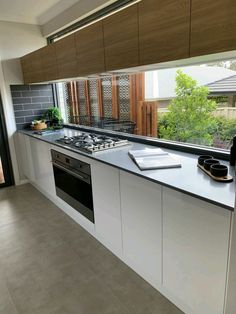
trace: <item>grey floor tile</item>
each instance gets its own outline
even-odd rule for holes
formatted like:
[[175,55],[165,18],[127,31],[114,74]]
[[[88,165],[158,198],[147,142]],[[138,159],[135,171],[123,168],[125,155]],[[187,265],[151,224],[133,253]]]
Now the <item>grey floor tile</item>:
[[116,297],[112,293],[109,288],[104,285],[103,282],[94,277],[82,285],[78,286],[78,289],[64,295],[65,297],[62,303],[54,313],[60,314],[65,313],[98,314],[128,314],[130,313],[126,307],[122,305]]
[[101,244],[33,187],[29,184],[16,187],[0,189],[0,314],[119,314],[178,314],[183,313],[110,252]]
[[5,314],[17,314],[16,308],[10,295],[5,282],[3,278],[0,275],[0,313]]

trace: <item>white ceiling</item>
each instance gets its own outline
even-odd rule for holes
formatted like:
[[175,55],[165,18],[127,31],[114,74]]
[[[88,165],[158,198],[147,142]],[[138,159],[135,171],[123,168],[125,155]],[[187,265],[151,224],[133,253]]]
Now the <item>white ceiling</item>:
[[46,23],[76,3],[81,0],[16,0],[12,1],[6,0],[0,0],[0,21],[18,22],[22,23],[42,25]]

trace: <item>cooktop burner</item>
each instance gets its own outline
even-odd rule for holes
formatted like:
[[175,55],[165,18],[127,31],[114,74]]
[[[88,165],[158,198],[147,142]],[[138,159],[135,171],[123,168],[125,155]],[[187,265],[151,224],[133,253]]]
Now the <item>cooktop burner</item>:
[[110,137],[93,133],[88,133],[82,132],[77,135],[72,137],[69,137],[65,136],[55,141],[70,147],[76,148],[76,149],[87,152],[87,153],[91,153],[104,150],[122,146],[127,145],[129,144],[128,140],[124,140],[116,137]]

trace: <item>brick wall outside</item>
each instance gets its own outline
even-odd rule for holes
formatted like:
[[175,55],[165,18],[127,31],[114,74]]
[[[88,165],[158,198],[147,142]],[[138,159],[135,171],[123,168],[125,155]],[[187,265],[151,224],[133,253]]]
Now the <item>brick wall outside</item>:
[[11,93],[13,102],[14,110],[16,125],[18,130],[23,129],[29,127],[32,121],[36,119],[40,119],[46,110],[54,105],[52,86],[51,84],[42,84],[38,85],[11,85]]

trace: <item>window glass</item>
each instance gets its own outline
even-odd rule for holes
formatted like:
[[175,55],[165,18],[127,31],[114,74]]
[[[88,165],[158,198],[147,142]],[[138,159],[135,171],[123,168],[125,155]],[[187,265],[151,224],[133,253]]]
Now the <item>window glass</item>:
[[57,84],[60,105],[65,121],[71,123],[122,132],[159,138],[160,139],[184,143],[188,143],[224,149],[228,150],[232,142],[232,138],[236,133],[236,60],[231,60],[198,65],[164,69],[132,74],[110,74],[97,76],[89,79]]

